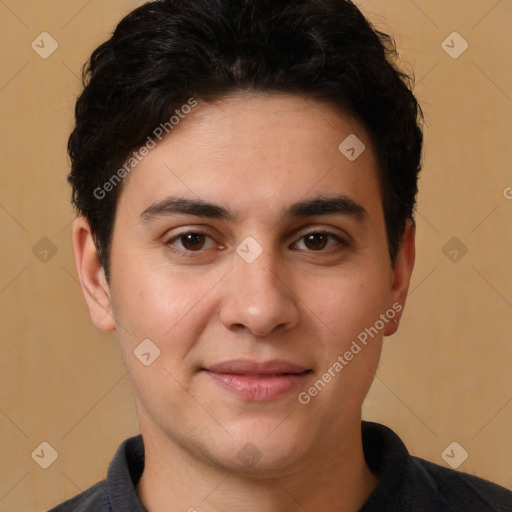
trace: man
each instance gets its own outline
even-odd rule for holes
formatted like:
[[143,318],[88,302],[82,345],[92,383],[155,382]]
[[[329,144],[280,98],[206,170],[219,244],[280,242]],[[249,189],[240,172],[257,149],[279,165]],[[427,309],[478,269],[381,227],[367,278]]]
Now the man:
[[162,0],[143,5],[122,20],[111,38],[94,52],[85,74],[86,86],[76,106],[76,125],[69,142],[73,199],[79,214],[73,226],[73,244],[78,274],[93,324],[105,332],[115,331],[134,390],[141,434],[122,443],[105,479],[53,511],[280,511],[512,511],[512,493],[492,483],[410,456],[399,438],[384,426],[361,421],[361,407],[378,366],[383,337],[396,332],[403,311],[414,261],[414,209],[422,143],[419,108],[403,74],[393,66],[390,37],[375,31],[354,5],[344,0]]

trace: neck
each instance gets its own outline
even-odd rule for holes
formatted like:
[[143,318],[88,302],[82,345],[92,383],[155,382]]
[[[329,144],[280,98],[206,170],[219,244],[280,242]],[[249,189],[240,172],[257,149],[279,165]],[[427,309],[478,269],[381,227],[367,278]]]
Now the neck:
[[360,420],[346,428],[336,442],[319,446],[311,457],[292,468],[281,469],[277,471],[265,470],[258,473],[237,473],[230,469],[221,468],[202,457],[194,455],[158,431],[141,426],[145,447],[145,468],[137,487],[139,498],[149,512],[219,512],[227,510],[243,510],[247,512],[297,512],[307,510],[322,512],[335,509],[341,512],[355,512],[360,509],[379,481],[365,463],[362,445]]

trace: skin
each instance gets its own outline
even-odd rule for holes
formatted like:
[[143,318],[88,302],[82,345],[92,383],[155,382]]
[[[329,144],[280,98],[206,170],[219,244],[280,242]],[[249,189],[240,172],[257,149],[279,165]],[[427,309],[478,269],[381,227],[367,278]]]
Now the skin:
[[[300,510],[331,511],[357,511],[379,481],[364,462],[360,429],[361,407],[377,369],[383,337],[392,335],[399,325],[391,320],[306,406],[298,402],[297,393],[308,389],[350,346],[360,332],[371,326],[395,303],[404,306],[414,261],[414,223],[408,220],[395,265],[390,262],[375,158],[366,132],[358,122],[330,104],[294,95],[239,94],[199,106],[131,172],[124,184],[117,210],[111,250],[111,277],[107,284],[86,219],[79,217],[73,225],[73,243],[77,269],[92,321],[99,330],[116,332],[135,395],[137,412],[146,450],[146,467],[136,490],[149,512],[198,510],[202,512],[228,510],[291,512]],[[283,358],[312,370],[297,389],[274,400],[259,402],[243,399],[217,384],[199,369],[211,364],[239,358],[261,361]],[[183,213],[140,216],[146,209],[171,196],[206,201],[230,210],[234,219],[216,219]],[[289,217],[284,214],[291,205],[300,201],[343,195],[364,208],[364,217],[341,213]],[[353,163],[340,153],[337,146],[352,133],[365,143],[366,149]],[[132,353],[143,339],[150,339],[161,350],[160,356],[147,368]],[[253,263],[246,263],[235,250],[247,236],[253,237],[264,251]],[[253,443],[262,458],[251,468],[236,456],[245,443]],[[332,233],[350,243],[347,247],[332,237],[316,237],[316,245],[303,237],[311,231]],[[189,232],[209,235],[192,246],[176,235]]]

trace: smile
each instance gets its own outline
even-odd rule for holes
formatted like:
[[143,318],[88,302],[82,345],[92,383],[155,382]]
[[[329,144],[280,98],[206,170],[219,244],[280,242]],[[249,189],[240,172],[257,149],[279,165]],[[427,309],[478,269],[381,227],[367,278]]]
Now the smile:
[[241,360],[217,364],[203,369],[204,373],[218,385],[245,400],[262,402],[275,400],[285,396],[300,386],[304,379],[311,374],[312,370],[289,362],[277,360],[260,363]]

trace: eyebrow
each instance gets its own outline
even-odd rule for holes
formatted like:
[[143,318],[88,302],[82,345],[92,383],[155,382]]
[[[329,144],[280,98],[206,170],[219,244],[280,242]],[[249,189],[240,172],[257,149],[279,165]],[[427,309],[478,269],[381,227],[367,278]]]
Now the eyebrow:
[[[237,216],[227,208],[198,199],[193,199],[174,197],[169,197],[152,204],[141,213],[140,218],[143,223],[147,223],[156,218],[173,215],[185,214],[208,218],[234,222]],[[291,205],[284,214],[284,218],[289,219],[338,214],[350,216],[362,221],[368,219],[368,214],[364,207],[347,196],[342,195],[333,197],[319,197],[300,201]]]

